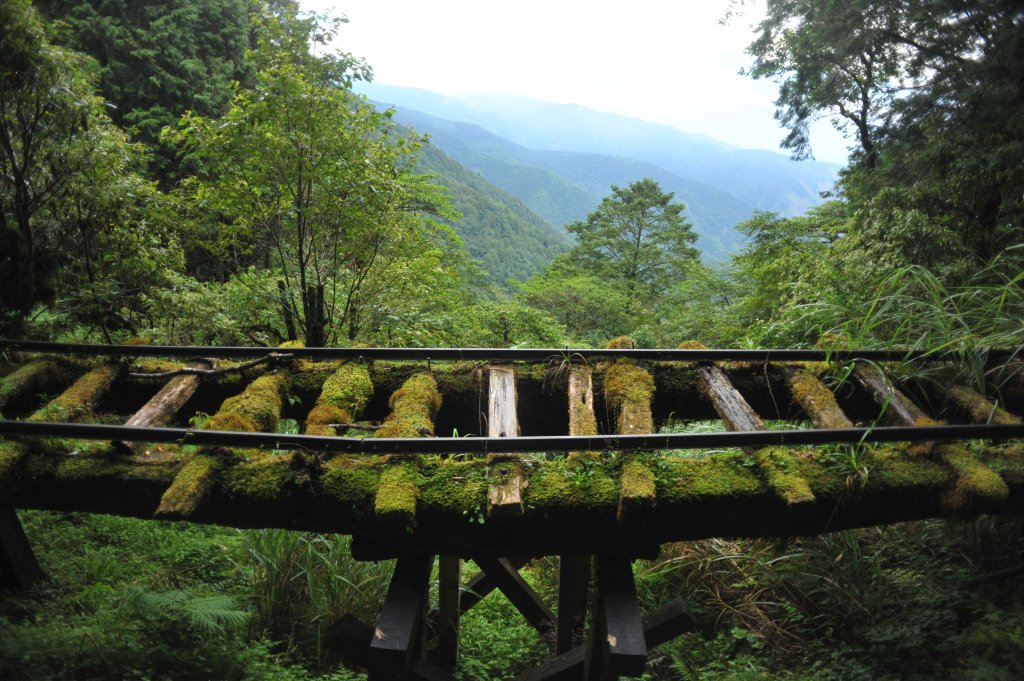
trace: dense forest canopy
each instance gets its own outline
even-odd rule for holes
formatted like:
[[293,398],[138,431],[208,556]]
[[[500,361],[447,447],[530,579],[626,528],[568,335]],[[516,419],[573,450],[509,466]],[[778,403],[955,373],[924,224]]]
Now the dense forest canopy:
[[[601,205],[554,237],[526,207],[459,165],[352,90],[372,77],[371,64],[331,46],[344,43],[341,19],[303,13],[295,0],[5,0],[0,3],[0,337],[239,345],[526,346],[598,346],[626,334],[641,347],[674,347],[687,340],[714,346],[789,347],[829,342],[860,347],[916,346],[943,355],[937,374],[905,367],[910,387],[957,380],[1000,399],[986,362],[988,349],[1024,347],[1024,11],[1015,0],[770,0],[749,49],[749,76],[776,81],[783,146],[799,158],[812,155],[808,126],[825,117],[847,133],[853,153],[828,201],[796,217],[757,211],[735,225],[747,241],[722,267],[702,263],[686,202],[650,176],[605,188]],[[662,560],[636,564],[643,599],[684,592],[703,611],[713,638],[681,642],[652,663],[649,678],[770,679],[1020,678],[1024,671],[1024,604],[1019,591],[988,583],[986,568],[1019,564],[1020,521],[921,524],[773,543],[719,541],[674,546]],[[346,539],[270,531],[225,535],[222,530],[69,515],[29,515],[30,534],[44,539],[66,581],[34,595],[44,613],[30,617],[20,602],[0,600],[0,676],[15,678],[362,678],[323,653],[321,624],[343,612],[373,613],[390,567],[352,563]],[[511,607],[484,605],[477,640],[467,634],[463,678],[500,679],[543,655],[543,645],[511,624]],[[850,487],[867,475],[854,448],[824,452],[828,462],[850,471]],[[542,563],[530,578],[551,590],[557,571]],[[589,476],[585,465],[565,473],[570,488]]]

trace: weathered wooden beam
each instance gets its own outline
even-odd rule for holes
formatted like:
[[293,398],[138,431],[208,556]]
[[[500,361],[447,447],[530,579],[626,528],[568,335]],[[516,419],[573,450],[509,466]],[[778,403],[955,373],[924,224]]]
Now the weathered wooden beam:
[[6,376],[0,377],[0,414],[10,406],[21,403],[40,393],[59,387],[67,386],[72,380],[74,369],[70,363],[58,359],[48,358],[40,358],[27,363]]
[[[206,429],[251,432],[272,432],[277,428],[283,404],[284,397],[289,385],[289,375],[283,371],[258,377],[240,393],[225,400],[218,411],[202,425]],[[185,460],[179,472],[164,493],[154,515],[164,519],[186,519],[191,517],[213,488],[218,474],[232,455],[215,449],[207,449],[199,452]]]
[[857,362],[852,372],[852,376],[870,395],[878,405],[884,409],[884,417],[891,422],[904,425],[936,425],[940,423],[930,417],[892,384],[877,366]]
[[398,559],[370,644],[367,659],[369,678],[374,681],[390,681],[403,678],[413,660],[419,653],[422,619],[433,562],[433,556]]
[[[711,402],[729,431],[756,431],[765,429],[764,423],[718,366],[698,366],[697,370],[702,384],[702,390]],[[792,455],[782,448],[766,448],[752,452],[768,484],[787,505],[811,504],[816,500],[806,480],[795,473],[796,467],[792,461]]]
[[[654,380],[650,373],[629,360],[621,359],[610,365],[605,372],[605,400],[615,415],[616,432],[620,434],[638,434],[655,432],[651,404],[654,393]],[[655,476],[641,456],[627,453],[623,464],[617,517],[622,524],[639,524],[648,520],[655,501]]]
[[816,428],[825,429],[849,428],[854,426],[838,403],[832,391],[816,376],[805,368],[791,365],[783,365],[782,370],[793,399],[810,419]]
[[[490,593],[498,587],[494,579],[482,570],[468,580],[468,581],[461,589],[462,593],[460,599],[460,611],[464,613],[477,604]],[[530,556],[514,556],[506,559],[513,569],[518,570],[527,564],[530,560]]]
[[45,575],[37,560],[15,510],[6,506],[0,506],[0,590],[27,590],[45,579]]
[[[142,427],[157,427],[166,426],[196,392],[202,380],[201,375],[185,374],[172,378],[142,407],[129,418],[124,425]],[[113,445],[127,452],[145,450],[145,445],[132,444],[122,441],[115,441]],[[212,368],[211,362],[201,360],[190,364],[191,368],[207,369]]]
[[[592,370],[589,366],[573,365],[569,368],[568,391],[569,435],[596,435],[598,431],[596,416],[594,410],[594,399]],[[593,458],[600,455],[595,452],[571,452],[567,455],[571,458],[586,457]]]
[[[676,599],[643,617],[643,627],[647,649],[653,649],[697,627],[683,599]],[[585,645],[580,645],[546,660],[540,665],[515,677],[514,681],[578,681],[582,678],[586,649]]]
[[1012,414],[969,387],[960,385],[955,385],[948,388],[947,393],[953,403],[966,412],[975,423],[1012,424],[1019,424],[1022,420],[1017,416]]
[[506,559],[476,558],[472,560],[494,581],[498,588],[512,604],[544,638],[553,631],[555,618],[546,604],[525,581],[516,569]]
[[[484,556],[631,553],[663,543],[721,536],[750,537],[792,536],[934,517],[951,517],[983,511],[951,505],[950,491],[959,486],[963,468],[951,458],[923,457],[901,445],[858,452],[858,464],[869,467],[871,474],[852,489],[846,480],[852,471],[836,468],[834,461],[820,460],[814,449],[792,452],[791,470],[806,481],[817,500],[812,509],[787,506],[743,454],[724,454],[708,459],[664,458],[659,462],[657,497],[650,523],[622,527],[617,518],[621,483],[617,468],[593,465],[577,477],[564,460],[534,462],[525,472],[529,478],[523,516],[497,524],[478,521],[487,502],[488,462],[480,460],[444,460],[428,456],[409,462],[418,476],[419,510],[423,518],[411,531],[393,534],[376,518],[375,501],[383,473],[396,465],[383,457],[337,456],[312,466],[304,464],[301,457],[268,453],[223,458],[221,473],[211,479],[211,489],[189,520],[238,527],[272,527],[358,535],[352,553],[371,560],[429,551],[466,557]],[[53,440],[2,440],[0,448],[0,503],[15,507],[150,517],[182,466],[172,446],[157,461],[119,455],[108,446]],[[987,513],[1014,513],[1024,510],[1024,450],[1019,442],[978,451],[979,462],[997,474],[1010,493],[1005,499],[993,495]]]
[[[501,455],[490,457],[491,463],[488,494],[488,515],[493,518],[504,518],[521,516],[523,512],[523,474],[521,460],[516,456]],[[512,366],[491,366],[488,370],[488,433],[490,437],[515,437],[519,435],[517,412],[516,374]]]
[[305,424],[305,433],[312,435],[336,435],[336,428],[331,424],[352,423],[358,419],[373,393],[373,386],[367,366],[357,363],[347,362],[340,365],[324,382],[315,405],[307,416]]
[[697,370],[700,377],[703,391],[708,398],[723,421],[727,430],[736,431],[756,431],[765,429],[763,421],[754,411],[720,368],[716,366],[698,366]]
[[459,652],[461,576],[461,560],[457,557],[439,555],[438,574],[437,663],[443,670],[454,671],[457,665]]
[[[411,377],[397,390],[393,393],[389,401],[392,410],[381,428],[374,433],[374,437],[426,437],[434,434],[434,421],[442,399],[435,380],[429,373],[420,373]],[[415,526],[419,494],[419,476],[413,461],[394,456],[391,465],[382,472],[376,493],[374,506],[376,519],[393,534],[410,533]]]
[[[955,514],[977,513],[989,508],[997,508],[1008,499],[1010,491],[1006,481],[995,471],[977,458],[965,445],[958,443],[941,443],[930,447],[912,447],[911,451],[930,453],[955,473],[955,482],[944,494],[944,506]],[[859,364],[855,367],[852,375],[872,396],[875,401],[885,410],[887,418],[898,425],[937,425],[942,423],[929,416],[888,380],[876,366]]]
[[89,416],[102,399],[106,396],[117,379],[124,373],[125,365],[120,362],[109,362],[93,369],[82,376],[56,398],[30,416],[29,421],[59,421],[68,422],[79,421]]
[[647,659],[647,645],[630,560],[616,557],[598,556],[595,560],[597,596],[584,666],[584,678],[588,681],[605,681],[609,679],[617,679],[619,675],[640,676]]

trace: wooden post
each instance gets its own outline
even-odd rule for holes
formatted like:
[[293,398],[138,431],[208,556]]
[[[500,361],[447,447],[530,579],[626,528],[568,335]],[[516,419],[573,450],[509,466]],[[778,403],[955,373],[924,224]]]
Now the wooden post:
[[589,587],[591,567],[591,560],[589,556],[577,555],[562,555],[559,559],[556,654],[563,654],[582,642],[587,598]]
[[26,590],[46,578],[36,558],[15,510],[8,507],[0,507],[0,589]]
[[647,645],[631,567],[629,559],[600,556],[595,559],[597,591],[598,596],[593,611],[592,623],[584,666],[584,680],[589,681],[614,681],[621,675],[639,676],[643,671],[647,656]]
[[403,678],[417,655],[421,641],[423,612],[433,560],[432,555],[398,559],[380,615],[370,643],[367,662],[370,681],[392,681]]
[[453,556],[439,556],[439,565],[438,604],[439,610],[437,626],[438,645],[437,656],[438,666],[447,671],[455,671],[459,654],[461,575],[461,559]]

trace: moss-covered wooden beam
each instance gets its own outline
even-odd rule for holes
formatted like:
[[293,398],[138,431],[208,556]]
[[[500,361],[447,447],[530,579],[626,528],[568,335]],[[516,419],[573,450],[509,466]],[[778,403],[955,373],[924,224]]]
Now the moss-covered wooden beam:
[[[651,406],[655,390],[654,380],[650,373],[630,360],[620,359],[608,366],[604,373],[605,402],[615,415],[616,432],[620,434],[641,434],[655,432]],[[631,453],[623,457],[617,514],[618,520],[625,525],[645,522],[650,518],[656,499],[655,477],[646,460],[648,455]],[[611,342],[608,346],[632,340],[624,337]]]
[[[577,436],[594,435],[598,434],[594,403],[593,374],[590,366],[572,365],[569,369],[569,373],[567,389],[569,424],[569,434]],[[567,455],[570,459],[583,458],[593,458],[599,455],[595,452],[571,452]]]
[[[697,366],[697,372],[701,382],[701,390],[712,404],[729,431],[759,431],[765,429],[764,422],[748,403],[718,366]],[[807,482],[800,474],[791,454],[783,448],[765,448],[752,452],[753,458],[768,484],[787,505],[811,504],[816,500]],[[679,347],[704,347],[694,343],[685,343]]]
[[[534,461],[522,471],[530,483],[524,492],[524,515],[495,522],[486,517],[489,464],[486,460],[459,460],[423,457],[396,463],[385,457],[336,456],[319,465],[299,455],[249,452],[211,478],[205,499],[192,510],[189,520],[241,527],[273,527],[377,536],[399,551],[443,547],[450,556],[625,552],[658,543],[721,536],[739,537],[792,536],[931,517],[960,517],[983,513],[1016,513],[1024,510],[1024,448],[1017,444],[970,451],[970,458],[958,462],[953,456],[921,457],[898,447],[861,452],[856,469],[844,467],[834,454],[822,455],[812,450],[788,452],[794,473],[806,481],[817,503],[788,506],[743,453],[707,459],[661,458],[655,469],[656,498],[648,523],[623,525],[617,520],[623,471],[612,462],[589,462],[585,469],[567,460]],[[125,457],[108,447],[54,441],[4,442],[1,448],[19,449],[19,463],[0,489],[0,502],[14,507],[98,512],[149,518],[169,487],[184,471],[179,454],[169,447],[150,457]],[[415,525],[394,526],[388,513],[378,513],[378,500],[415,495]],[[1009,493],[976,495],[977,484],[963,485],[978,464],[985,479],[992,472]]]
[[[948,491],[944,500],[945,507],[954,512],[967,514],[990,508],[996,508],[1005,502],[1010,493],[1009,488],[996,472],[975,457],[965,444],[958,443],[946,443],[928,447],[913,446],[910,451],[928,453],[954,472],[955,481]],[[897,425],[919,426],[938,425],[943,423],[929,416],[886,378],[878,368],[872,365],[858,364],[853,371],[853,376],[872,396],[878,404],[886,410],[886,416]]]
[[[261,376],[248,385],[242,392],[225,400],[218,411],[202,425],[204,429],[243,432],[273,432],[277,427],[285,395],[291,379],[286,371],[279,371],[274,373]],[[190,518],[214,487],[217,478],[228,464],[242,458],[236,451],[216,448],[204,448],[198,451],[186,454],[179,472],[165,491],[155,511],[156,518]]]
[[38,394],[49,391],[58,386],[63,388],[73,381],[76,374],[81,368],[64,360],[45,357],[33,360],[21,366],[9,374],[0,378],[0,414],[11,406],[23,403]]
[[324,382],[319,396],[314,407],[307,416],[305,424],[305,434],[335,436],[336,428],[331,424],[352,423],[358,419],[373,394],[373,384],[367,367],[363,364],[347,362],[338,367]]
[[[373,517],[389,534],[411,534],[417,524],[417,510],[419,495],[419,472],[412,458],[386,457],[389,462],[380,472],[378,485],[373,496]],[[431,373],[420,373],[411,377],[397,390],[393,393],[389,401],[391,412],[380,429],[375,433],[375,437],[428,437],[434,435],[434,420],[443,400]]]
[[816,427],[822,429],[831,429],[852,428],[853,424],[839,405],[832,391],[813,373],[804,367],[788,365],[783,367],[783,373],[793,399],[802,409]]
[[32,414],[28,419],[34,421],[55,421],[68,422],[79,421],[89,417],[94,409],[108,392],[115,382],[124,373],[125,365],[120,362],[110,362],[97,367],[88,372],[77,380],[66,390],[53,400]]
[[969,387],[959,385],[955,385],[948,388],[947,393],[952,402],[967,413],[974,423],[986,423],[1010,425],[1022,423],[1020,418],[997,405]]

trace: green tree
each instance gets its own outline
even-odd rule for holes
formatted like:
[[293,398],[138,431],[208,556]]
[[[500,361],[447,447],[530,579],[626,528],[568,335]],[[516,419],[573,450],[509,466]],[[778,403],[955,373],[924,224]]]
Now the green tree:
[[924,266],[950,282],[966,281],[982,265],[1024,239],[1024,92],[1019,75],[1024,66],[1024,9],[1015,0],[980,0],[971,3],[942,0],[855,0],[851,1],[769,0],[767,15],[748,51],[756,58],[749,73],[756,78],[769,77],[780,81],[776,116],[790,131],[783,143],[799,157],[810,155],[808,124],[821,117],[831,117],[838,128],[852,132],[857,142],[850,165],[839,186],[855,217],[853,235],[897,267]]
[[91,316],[89,323],[105,331],[133,326],[120,311],[124,305],[137,308],[145,289],[160,277],[152,272],[156,264],[173,266],[173,259],[157,225],[144,219],[146,207],[155,197],[151,186],[135,173],[140,150],[129,144],[123,132],[108,120],[102,100],[95,95],[91,81],[92,63],[87,56],[51,44],[44,24],[27,1],[17,0],[0,4],[0,128],[0,311],[5,333],[19,334],[27,314],[39,303],[52,304],[61,296],[72,321]]
[[325,345],[342,336],[354,341],[387,296],[397,294],[395,273],[406,263],[428,254],[437,234],[449,231],[426,218],[426,212],[446,211],[446,196],[426,178],[412,174],[410,167],[421,140],[398,133],[389,119],[349,90],[353,81],[370,75],[366,64],[344,53],[313,54],[310,46],[326,46],[339,23],[319,16],[302,17],[291,4],[264,10],[254,24],[257,43],[249,58],[257,68],[254,88],[238,90],[228,113],[216,120],[194,114],[186,115],[173,139],[200,163],[203,173],[185,183],[191,200],[204,211],[215,210],[219,218],[215,235],[242,274],[248,264],[274,269],[280,276],[281,317],[291,338],[300,330],[308,345]]
[[35,4],[44,16],[67,24],[70,29],[56,36],[66,46],[90,55],[97,60],[100,92],[111,103],[110,116],[117,124],[137,130],[139,139],[156,152],[154,169],[159,175],[173,174],[176,163],[173,147],[159,144],[160,131],[166,126],[172,125],[188,110],[202,116],[218,116],[224,113],[231,102],[233,81],[250,82],[251,68],[245,57],[248,46],[250,1],[246,0],[37,0]]
[[623,188],[613,185],[611,195],[603,199],[597,209],[584,220],[567,225],[567,230],[577,236],[577,245],[565,255],[565,261],[609,283],[620,285],[628,298],[648,301],[664,293],[685,269],[686,264],[698,258],[699,252],[693,245],[697,237],[683,215],[685,205],[673,202],[674,193],[664,193],[656,181],[646,177]]

